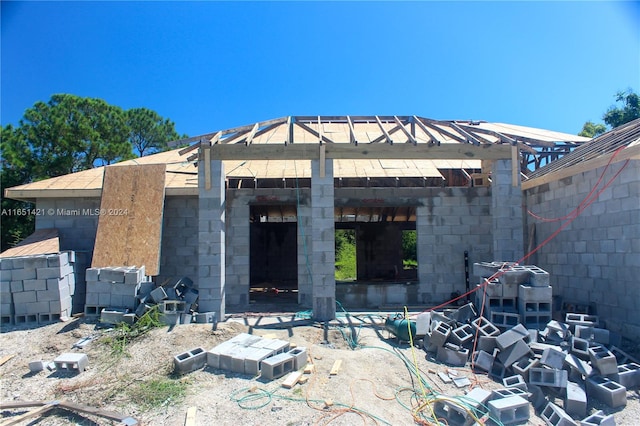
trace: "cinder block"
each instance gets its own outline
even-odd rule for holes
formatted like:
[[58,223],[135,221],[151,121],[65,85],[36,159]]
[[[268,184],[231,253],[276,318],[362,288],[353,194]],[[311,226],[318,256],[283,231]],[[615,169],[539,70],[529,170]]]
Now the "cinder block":
[[496,344],[499,349],[502,350],[514,344],[518,341],[523,341],[528,335],[528,331],[521,324],[517,324],[517,325],[508,330],[496,337]]
[[490,321],[483,317],[479,317],[472,322],[473,327],[478,331],[478,336],[497,336],[500,334],[500,330],[494,325]]
[[617,368],[617,361],[614,355],[603,346],[595,346],[589,348],[588,351],[592,366],[598,369],[601,375],[617,374]]
[[489,400],[501,399],[513,396],[519,396],[525,399],[528,398],[528,392],[516,387],[509,388],[496,389],[492,391],[492,395]]
[[293,357],[294,361],[294,365],[293,369],[298,370],[304,367],[307,363],[307,351],[305,347],[298,347],[293,349],[292,349],[287,352],[289,354]]
[[287,373],[293,370],[294,362],[293,356],[287,353],[282,353],[262,360],[261,365],[261,377],[268,380],[272,380],[283,376]]
[[547,368],[534,367],[529,370],[529,383],[536,385],[553,387],[564,388],[567,386],[568,374],[566,370],[549,369]]
[[520,323],[520,316],[518,313],[506,312],[500,312],[490,311],[490,319],[493,324],[497,327],[503,329],[508,329],[513,327]]
[[478,350],[482,350],[488,353],[493,353],[494,349],[497,347],[496,342],[496,337],[494,336],[481,336],[477,339],[476,348]]
[[59,267],[47,267],[43,268],[38,268],[36,272],[36,278],[39,280],[44,280],[52,278],[60,278],[64,276],[61,272],[61,268]]
[[198,347],[186,352],[174,356],[174,371],[179,374],[183,374],[203,368],[207,360],[207,353],[202,347]]
[[513,265],[507,268],[501,269],[497,277],[503,285],[517,287],[521,284],[525,284],[529,282],[529,277],[530,273],[526,267]]
[[100,268],[88,268],[85,273],[85,281],[88,282],[90,281],[95,282],[99,281],[100,275]]
[[81,372],[85,370],[88,364],[88,358],[86,354],[80,353],[64,353],[54,359],[54,363],[58,371],[70,371]]
[[628,390],[633,389],[640,387],[640,364],[635,363],[631,363],[623,364],[618,366],[618,372],[610,377],[613,379],[613,380],[623,386]]
[[593,374],[593,369],[589,363],[579,358],[573,354],[567,354],[565,357],[565,364],[570,367],[571,371],[576,373],[581,376],[587,377]]
[[605,415],[601,409],[580,421],[580,426],[616,426],[615,419],[613,415]]
[[45,366],[45,362],[40,360],[36,361],[29,362],[29,368],[30,372],[35,373],[44,370]]
[[593,315],[574,313],[566,313],[565,321],[568,325],[572,326],[579,325],[585,326],[596,327],[599,325],[599,320],[597,316]]
[[473,363],[473,367],[483,370],[490,373],[494,360],[494,356],[493,355],[482,350],[473,353],[472,359]]
[[442,347],[447,340],[451,332],[451,326],[443,322],[439,322],[432,331],[431,336],[430,343],[437,346]]
[[545,394],[540,386],[531,384],[527,385],[529,395],[528,399],[536,410],[540,411],[549,402]]
[[522,357],[532,355],[529,346],[522,340],[516,340],[513,344],[501,350],[499,354],[498,353],[498,358],[505,367],[509,367]]
[[488,407],[492,417],[496,419],[500,422],[505,425],[522,424],[527,422],[529,418],[529,402],[518,395],[494,400],[488,402]]
[[503,378],[503,385],[507,388],[518,388],[526,392],[528,389],[527,390],[527,385],[523,378],[523,377],[518,374],[515,374],[515,375]]
[[124,275],[127,268],[116,267],[118,268],[102,268],[100,272],[100,281],[107,281],[120,283],[124,283]]
[[158,287],[151,291],[150,295],[153,301],[153,302],[158,303],[168,298],[167,294],[164,288],[162,287]]
[[540,417],[544,420],[547,425],[554,426],[578,426],[569,415],[561,408],[551,402],[549,402],[541,413]]
[[525,378],[529,378],[529,371],[530,369],[539,365],[539,361],[537,358],[530,356],[524,356],[511,365],[511,367],[515,373]]
[[183,313],[185,309],[186,305],[184,301],[174,300],[163,300],[159,305],[160,312],[167,313]]
[[570,352],[580,358],[586,360],[590,357],[588,349],[589,349],[589,341],[582,338],[577,337],[573,336],[571,339],[571,343]]
[[438,347],[436,359],[441,362],[455,366],[464,366],[468,360],[469,354],[469,350],[460,346],[455,345],[451,343],[445,343],[445,346]]
[[225,341],[211,349],[207,353],[207,365],[212,368],[219,369],[220,367],[220,355],[232,349],[236,344],[230,341]]
[[449,340],[453,343],[460,346],[466,346],[473,343],[474,336],[473,331],[474,331],[472,326],[468,324],[465,324],[461,326],[452,330],[449,336]]
[[547,348],[543,350],[543,351],[540,363],[551,368],[556,369],[562,369],[566,355],[565,353],[560,350],[556,348]]
[[28,303],[32,303],[37,301],[37,295],[35,291],[24,291],[22,292],[17,292],[13,293],[13,301],[15,306]]
[[217,323],[217,313],[215,312],[205,312],[201,313],[196,313],[195,316],[195,322],[198,323],[213,323],[213,324]]
[[544,287],[549,286],[550,280],[550,274],[546,271],[536,266],[529,265],[526,267],[529,272],[529,284],[534,287]]
[[261,369],[261,362],[265,359],[274,355],[274,351],[270,349],[262,348],[252,348],[251,352],[245,356],[244,363],[244,368],[245,374],[257,375]]
[[[520,285],[518,288],[518,295],[519,301],[526,302],[546,302],[550,304],[552,300],[553,291],[551,286],[539,287],[535,287],[528,285]],[[549,312],[552,308],[549,306]]]
[[606,404],[612,408],[626,406],[627,402],[626,388],[623,386],[605,377],[594,375],[586,379],[586,389],[588,397],[597,399]]
[[587,415],[587,398],[585,390],[582,385],[569,381],[565,390],[564,409],[567,414],[581,418]]
[[108,308],[102,310],[100,314],[100,322],[111,324],[117,324],[124,321],[124,314],[128,313],[128,309],[122,309]]

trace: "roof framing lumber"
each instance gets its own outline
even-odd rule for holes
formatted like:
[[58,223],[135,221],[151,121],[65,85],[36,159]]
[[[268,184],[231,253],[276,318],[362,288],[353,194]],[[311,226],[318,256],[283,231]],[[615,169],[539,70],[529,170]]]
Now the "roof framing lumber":
[[430,139],[429,143],[440,145],[440,142],[430,130],[415,116],[413,116],[412,124],[413,123],[414,123],[418,125],[418,127],[430,137]]
[[[386,138],[388,144],[393,144],[393,142],[390,135],[384,127],[380,118],[376,115],[375,117],[376,121],[382,132],[384,136],[382,139]],[[377,140],[372,141],[372,143],[378,143],[380,138],[375,139]]]
[[[477,146],[470,144],[443,144],[439,146],[422,144],[415,145],[409,144],[399,144],[395,145],[385,144],[327,144],[325,154],[327,159],[446,159],[450,160],[461,159],[477,159],[482,160],[511,159],[511,147],[507,145],[487,145]],[[318,144],[302,144],[280,145],[254,144],[249,147],[235,144],[216,144],[211,147],[211,159],[222,160],[271,160],[320,159]]]
[[350,138],[349,142],[353,144],[357,145],[357,140],[355,136],[355,133],[353,123],[350,116],[346,116],[349,128],[350,134]]
[[459,142],[466,143],[468,142],[465,139],[448,131],[441,127],[436,126],[438,125],[447,125],[447,123],[438,122],[433,120],[430,120],[422,118],[418,118],[424,125],[429,127],[436,131],[445,135]]
[[334,143],[334,141],[323,135],[319,133],[304,123],[296,120],[295,123],[298,126],[310,133],[314,136],[319,139],[320,143],[322,141],[330,143]]
[[394,116],[394,119],[397,124],[403,132],[409,139],[415,146],[417,142],[417,141],[412,133],[408,130],[406,128],[399,118],[396,116]]

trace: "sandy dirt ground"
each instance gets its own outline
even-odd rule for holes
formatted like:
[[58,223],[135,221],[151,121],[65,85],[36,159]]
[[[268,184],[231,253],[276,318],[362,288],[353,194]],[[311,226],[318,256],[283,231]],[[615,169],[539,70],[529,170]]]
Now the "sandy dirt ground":
[[[453,397],[462,396],[475,386],[490,390],[504,387],[483,374],[475,374],[468,368],[453,368],[434,361],[421,347],[398,342],[383,327],[384,314],[354,316],[350,318],[351,326],[325,328],[319,324],[301,320],[292,314],[251,314],[246,316],[238,315],[219,323],[216,330],[205,324],[192,324],[158,328],[128,343],[125,355],[115,355],[107,340],[113,331],[85,318],[31,328],[8,326],[0,336],[0,357],[13,356],[0,367],[0,402],[43,401],[65,400],[130,416],[143,425],[185,425],[189,408],[194,412],[196,425],[236,426],[247,425],[416,425],[412,412],[420,403],[420,396],[430,393]],[[207,367],[178,377],[173,374],[173,356],[198,347],[208,350],[242,332],[263,336],[270,335],[306,348],[316,371],[307,376],[307,382],[287,389],[280,386],[286,377],[271,381]],[[170,399],[149,407],[132,396],[146,383],[158,379],[177,380],[187,390],[182,398]],[[118,423],[98,416],[55,409],[42,416],[24,420],[20,425],[109,425]],[[81,374],[62,374],[47,369],[31,374],[28,365],[31,361],[51,361],[61,353],[80,352],[87,354],[89,365]],[[635,390],[628,392],[627,407],[614,410],[592,399],[588,403],[589,414],[599,408],[614,416],[618,425],[637,425],[640,417],[640,393]],[[451,373],[470,379],[470,385],[460,388],[442,381],[437,372]],[[0,421],[6,421],[34,408],[2,409]],[[531,407],[528,425],[545,425]],[[72,346],[85,337],[95,338],[81,350]],[[329,375],[336,360],[343,361],[337,375]],[[558,395],[553,401],[562,406],[562,396]],[[351,350],[350,344],[356,340],[359,347]],[[419,371],[423,382],[411,371]]]

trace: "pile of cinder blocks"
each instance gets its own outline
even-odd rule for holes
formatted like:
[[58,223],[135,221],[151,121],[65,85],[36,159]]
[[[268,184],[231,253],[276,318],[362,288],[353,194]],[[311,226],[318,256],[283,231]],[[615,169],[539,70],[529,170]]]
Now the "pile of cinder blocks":
[[2,324],[45,323],[71,317],[76,282],[75,277],[75,251],[53,254],[3,258],[0,261],[0,319]]
[[197,348],[174,356],[174,371],[183,374],[203,368],[205,364],[211,368],[225,370],[241,374],[258,375],[267,380],[272,380],[283,376],[289,372],[299,370],[307,365],[307,350],[303,347],[291,348],[289,342],[283,340],[266,338],[245,333],[241,333],[230,339],[205,352],[203,348]]
[[483,262],[474,264],[474,275],[481,278],[476,294],[476,306],[481,307],[484,314],[491,322],[503,330],[514,326],[519,323],[523,324],[529,329],[542,329],[552,318],[552,288],[549,284],[549,274],[537,266],[531,265],[520,266],[509,262]]
[[143,265],[141,268],[131,267],[117,267],[91,268],[87,269],[85,274],[86,284],[85,315],[100,315],[103,309],[110,308],[133,311],[137,306],[137,296],[141,291],[145,291],[148,287],[153,285],[149,278],[145,276],[145,269]]
[[[621,337],[601,327],[597,316],[578,313],[567,313],[564,321],[548,320],[542,327],[539,322],[542,315],[525,324],[519,322],[510,327],[495,324],[488,318],[476,316],[473,305],[465,305],[456,309],[421,313],[418,318],[418,338],[422,335],[425,350],[441,362],[455,366],[464,366],[469,360],[472,368],[502,383],[505,389],[494,391],[490,396],[483,395],[474,401],[485,405],[492,417],[505,424],[518,424],[526,421],[531,403],[548,425],[577,425],[580,418],[584,425],[616,424],[612,415],[606,416],[601,412],[589,414],[587,398],[597,400],[613,409],[625,406],[627,401],[627,390],[640,389],[640,362],[619,349]],[[445,405],[436,408],[449,424],[466,424],[470,419],[465,414]],[[542,275],[542,282],[547,282],[542,273],[536,271],[536,278],[527,278],[529,285],[518,284],[519,287],[543,288],[549,286],[535,286]],[[537,295],[526,294],[519,304],[526,307],[528,303],[543,303]],[[506,286],[521,282],[522,278],[513,278],[499,285]],[[530,274],[532,269],[524,269],[522,275]],[[525,288],[518,298],[530,290]]]
[[86,272],[86,293],[85,316],[100,316],[101,322],[111,324],[123,322],[132,324],[152,308],[157,307],[162,322],[170,326],[179,324],[202,323],[217,324],[217,314],[213,312],[198,313],[198,292],[189,278],[185,277],[178,280],[175,284],[158,286],[145,275],[145,267],[138,268],[134,267],[119,267],[89,268]]

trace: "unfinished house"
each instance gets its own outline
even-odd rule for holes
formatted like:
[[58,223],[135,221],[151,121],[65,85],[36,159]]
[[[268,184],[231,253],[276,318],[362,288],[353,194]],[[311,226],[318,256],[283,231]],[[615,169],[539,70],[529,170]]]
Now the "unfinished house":
[[[348,308],[377,308],[387,306],[434,306],[470,289],[469,265],[481,261],[516,261],[559,226],[529,217],[527,209],[541,216],[563,216],[578,205],[583,194],[587,195],[618,145],[629,148],[615,153],[615,167],[621,159],[630,159],[623,172],[558,238],[538,250],[535,258],[525,261],[550,269],[553,283],[567,300],[607,307],[603,315],[639,326],[635,310],[612,309],[639,299],[633,277],[639,275],[638,172],[637,122],[625,134],[617,130],[589,143],[586,138],[545,130],[481,121],[441,121],[412,116],[290,116],[194,137],[173,144],[183,148],[8,189],[7,197],[34,202],[38,210],[36,229],[55,229],[60,250],[74,250],[80,270],[99,261],[130,266],[141,252],[148,256],[147,272],[158,284],[185,276],[191,278],[199,290],[199,309],[224,314],[226,308],[245,309],[255,296],[272,290],[293,299],[303,309],[311,308],[316,320],[334,319],[337,301]],[[343,282],[335,280],[335,231],[349,231],[356,242],[356,279]],[[402,235],[414,231],[417,239],[417,267],[404,268]],[[97,214],[101,207],[129,213],[107,226],[108,216]],[[117,178],[114,169],[140,170]],[[610,289],[619,285],[620,293],[614,297]],[[617,169],[609,166],[604,181]],[[125,180],[129,190],[118,193]],[[133,241],[144,243],[132,251]]]

